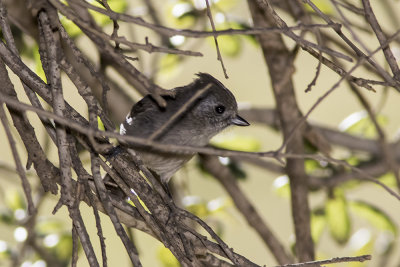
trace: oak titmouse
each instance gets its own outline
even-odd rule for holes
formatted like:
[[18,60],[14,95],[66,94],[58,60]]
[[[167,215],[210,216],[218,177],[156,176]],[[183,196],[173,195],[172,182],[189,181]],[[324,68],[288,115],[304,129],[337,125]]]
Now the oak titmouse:
[[[198,73],[198,78],[188,85],[181,87],[174,88],[175,97],[165,96],[167,104],[165,108],[160,107],[150,96],[146,96],[134,105],[124,121],[120,126],[120,134],[144,138],[149,138],[155,141],[166,144],[193,146],[206,146],[212,137],[230,125],[246,126],[250,125],[247,121],[238,115],[237,103],[232,93],[219,81],[209,74],[203,73]],[[145,165],[158,175],[164,186],[168,189],[167,185],[170,179],[175,172],[194,155],[151,152],[143,148],[134,148],[139,155]]]

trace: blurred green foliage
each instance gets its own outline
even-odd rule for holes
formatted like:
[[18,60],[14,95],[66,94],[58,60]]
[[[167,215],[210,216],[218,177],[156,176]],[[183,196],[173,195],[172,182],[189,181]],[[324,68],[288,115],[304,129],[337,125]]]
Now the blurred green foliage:
[[[10,229],[14,234],[14,241],[10,241],[0,240],[0,264],[9,262],[16,257],[22,262],[36,262],[40,260],[46,260],[41,257],[43,252],[48,253],[52,258],[60,267],[65,266],[69,266],[72,253],[72,237],[69,229],[66,229],[63,223],[53,218],[45,217],[36,217],[31,221],[27,214],[26,202],[23,194],[17,190],[12,189],[6,191],[4,195],[0,195],[4,204],[0,212],[0,223],[4,229]],[[26,243],[23,247],[21,243]],[[23,251],[20,249],[24,247]]]
[[[320,0],[316,1],[312,1],[313,5],[314,3],[316,7],[324,13],[328,15],[332,14],[334,13],[334,9],[331,2],[328,0]],[[307,11],[314,12],[314,9],[309,5],[306,3],[304,3],[305,7]]]
[[353,201],[349,203],[350,210],[355,213],[358,217],[363,218],[367,221],[373,226],[382,231],[388,232],[393,235],[397,235],[397,227],[393,220],[387,214],[377,207],[372,204],[361,201]]
[[186,209],[197,216],[202,219],[207,223],[212,226],[217,235],[223,236],[224,232],[224,224],[226,219],[230,217],[227,209],[232,206],[231,200],[223,197],[207,201],[199,197],[195,196],[187,196],[183,198],[183,203]]
[[230,134],[232,135],[222,135],[212,139],[211,144],[217,147],[225,149],[243,151],[251,152],[255,152],[260,151],[261,147],[261,141],[256,138],[250,136],[244,135]]
[[[327,229],[332,239],[338,244],[342,246],[347,246],[354,256],[359,255],[370,254],[379,247],[379,254],[383,257],[392,250],[395,240],[398,235],[398,224],[384,211],[380,208],[371,203],[365,201],[355,200],[348,200],[347,195],[353,190],[357,190],[363,183],[359,180],[350,180],[333,188],[329,188],[326,193],[327,194],[326,201],[313,209],[311,217],[311,231],[314,242],[318,243],[323,233]],[[366,111],[359,111],[350,115],[340,123],[339,129],[350,134],[372,139],[377,138],[378,134],[376,127],[369,117]],[[327,162],[310,159],[306,159],[305,164],[306,174],[324,176],[328,177],[340,171],[351,171],[348,168],[335,166]],[[290,198],[290,186],[288,177],[285,175],[276,178],[273,184],[276,194],[285,198]],[[365,155],[354,152],[346,154],[343,159],[349,164],[353,166],[361,165],[375,159],[366,158]],[[393,173],[388,173],[376,178],[386,185],[394,189],[397,188],[397,183]],[[377,121],[378,125],[383,128],[388,122],[387,118],[382,115],[377,115]],[[366,221],[368,228],[355,227],[353,223],[354,219]],[[365,266],[367,263],[354,262],[347,265],[348,266],[356,267]]]
[[[82,35],[82,32],[78,25],[73,22],[66,17],[60,14],[60,20],[70,37],[76,38]],[[112,20],[107,16],[92,10],[88,10],[93,19],[98,25],[102,27],[112,23]],[[117,12],[123,13],[127,9],[128,5],[126,0],[108,0],[107,2],[109,6],[112,11]],[[103,5],[101,1],[90,1],[91,4],[100,8],[107,9]],[[67,6],[68,3],[62,0]]]
[[332,237],[340,244],[345,244],[348,240],[350,236],[350,230],[351,224],[347,208],[347,203],[345,198],[344,193],[340,188],[335,188],[332,194],[326,202],[325,205],[325,211],[327,223]]

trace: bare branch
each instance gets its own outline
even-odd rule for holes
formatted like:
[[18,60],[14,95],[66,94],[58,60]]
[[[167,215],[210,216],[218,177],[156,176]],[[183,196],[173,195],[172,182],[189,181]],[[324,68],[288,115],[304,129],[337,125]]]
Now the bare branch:
[[293,264],[289,264],[278,266],[276,267],[298,267],[315,266],[319,266],[325,264],[332,264],[346,262],[363,262],[369,260],[371,260],[371,255],[361,255],[363,256],[347,257],[338,257],[327,260],[314,261],[299,263]]
[[107,194],[106,189],[100,175],[99,164],[97,156],[92,153],[91,152],[92,174],[93,172],[94,181],[96,186],[97,192],[101,200],[103,205],[107,212],[111,220],[118,235],[121,239],[127,251],[133,265],[136,266],[142,266],[142,265],[139,259],[137,250],[133,243],[129,239],[125,231],[120,223],[117,215]]
[[6,116],[1,99],[0,100],[0,119],[2,123],[4,129],[6,133],[7,138],[10,145],[11,149],[14,159],[16,167],[16,169],[21,179],[22,185],[28,205],[28,211],[29,215],[33,215],[36,211],[33,201],[32,196],[32,192],[31,187],[27,178],[20,158],[18,153],[14,139],[10,130]]
[[400,81],[400,70],[398,66],[395,58],[391,50],[388,42],[386,37],[382,31],[382,30],[379,24],[373,11],[369,0],[362,0],[363,6],[364,6],[365,16],[375,33],[382,47],[383,52],[395,78],[398,81]]
[[283,264],[293,262],[291,255],[286,252],[284,247],[275,236],[273,232],[261,217],[255,208],[239,187],[235,179],[228,168],[220,163],[216,157],[203,155],[201,158],[206,170],[210,172],[223,186],[227,191],[231,197],[239,211],[243,214],[249,225],[255,229],[268,247],[279,264]]

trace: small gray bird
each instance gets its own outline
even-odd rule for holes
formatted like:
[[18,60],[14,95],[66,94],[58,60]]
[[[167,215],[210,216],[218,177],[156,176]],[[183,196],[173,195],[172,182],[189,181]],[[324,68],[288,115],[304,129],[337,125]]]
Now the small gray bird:
[[[120,126],[120,134],[133,136],[142,138],[146,138],[166,144],[197,146],[206,146],[212,137],[230,125],[246,126],[250,125],[247,121],[238,115],[237,103],[232,93],[219,81],[209,74],[203,73],[198,73],[198,78],[188,85],[181,87],[174,88],[175,94],[175,98],[168,96],[164,97],[167,103],[166,108],[161,108],[150,96],[146,96],[134,105],[124,121]],[[151,152],[141,148],[134,149],[139,155],[145,165],[158,175],[162,183],[168,191],[168,182],[176,171],[182,167],[194,155]]]

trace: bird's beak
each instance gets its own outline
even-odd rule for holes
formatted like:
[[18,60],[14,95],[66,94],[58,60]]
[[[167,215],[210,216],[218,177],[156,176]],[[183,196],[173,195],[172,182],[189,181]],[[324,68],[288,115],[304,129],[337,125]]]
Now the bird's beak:
[[232,122],[232,124],[239,126],[248,126],[251,124],[249,123],[243,118],[238,115],[235,115],[237,116],[233,118],[231,122]]

